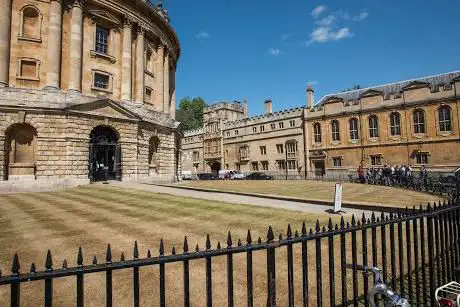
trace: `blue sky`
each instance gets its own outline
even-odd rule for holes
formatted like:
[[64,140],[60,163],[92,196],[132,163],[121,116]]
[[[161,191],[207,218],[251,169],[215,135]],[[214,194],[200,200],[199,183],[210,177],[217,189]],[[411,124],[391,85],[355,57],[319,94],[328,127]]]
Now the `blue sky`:
[[263,113],[263,102],[267,97],[273,100],[273,109],[277,110],[304,105],[306,83],[313,83],[316,101],[325,94],[340,91],[358,84],[364,87],[441,73],[460,69],[460,20],[457,15],[460,10],[460,1],[395,0],[329,1],[285,0],[165,0],[164,5],[168,10],[181,43],[182,53],[177,69],[176,94],[178,101],[185,96],[201,96],[209,103],[225,100],[248,100],[250,114]]

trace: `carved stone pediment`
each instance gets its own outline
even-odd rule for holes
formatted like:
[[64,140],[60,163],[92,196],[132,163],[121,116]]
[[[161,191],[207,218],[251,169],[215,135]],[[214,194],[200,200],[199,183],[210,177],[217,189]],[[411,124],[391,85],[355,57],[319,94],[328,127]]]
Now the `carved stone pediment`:
[[324,102],[324,104],[334,103],[337,102],[342,102],[344,101],[343,98],[342,98],[335,96],[330,96],[332,97],[328,97]]
[[426,82],[416,81],[412,81],[414,82],[411,82],[402,89],[405,90],[409,90],[422,88],[426,87],[430,87],[430,83]]
[[90,17],[95,20],[102,20],[115,26],[120,26],[121,24],[118,18],[115,17],[115,16],[108,12],[103,10],[90,10],[87,12]]
[[360,98],[364,98],[369,97],[379,96],[383,95],[383,93],[382,91],[374,90],[375,89],[371,89],[369,90],[368,90],[364,92],[360,95]]
[[91,115],[95,115],[107,118],[125,119],[140,120],[140,117],[136,114],[125,108],[121,105],[115,102],[108,99],[99,100],[80,104],[73,105],[65,109],[70,112],[87,114]]

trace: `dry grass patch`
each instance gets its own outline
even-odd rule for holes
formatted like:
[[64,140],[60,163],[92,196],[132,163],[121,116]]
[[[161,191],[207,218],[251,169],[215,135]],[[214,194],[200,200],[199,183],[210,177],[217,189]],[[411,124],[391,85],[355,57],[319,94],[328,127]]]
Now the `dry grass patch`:
[[[230,191],[250,193],[266,194],[286,196],[307,199],[314,199],[332,201],[334,196],[335,182],[302,180],[286,181],[287,180],[263,181],[242,181],[217,180],[213,181],[197,181],[187,182],[184,186]],[[401,207],[425,204],[429,202],[441,200],[440,198],[432,195],[403,189],[381,186],[356,184],[350,183],[343,183],[344,201],[359,202],[363,202],[371,204],[379,204],[391,206],[401,206]]]

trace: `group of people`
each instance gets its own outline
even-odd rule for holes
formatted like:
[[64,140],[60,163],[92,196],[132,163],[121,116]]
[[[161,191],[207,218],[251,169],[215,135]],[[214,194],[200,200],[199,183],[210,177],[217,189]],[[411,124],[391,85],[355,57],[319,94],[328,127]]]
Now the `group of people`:
[[[379,184],[388,186],[399,185],[408,185],[414,183],[414,177],[413,170],[411,165],[399,165],[393,166],[389,165],[385,165],[381,168],[372,166],[371,168],[364,169],[362,165],[360,165],[357,171],[358,177],[360,183]],[[420,170],[418,175],[420,184],[426,185],[427,181],[428,173],[426,167],[423,165]]]

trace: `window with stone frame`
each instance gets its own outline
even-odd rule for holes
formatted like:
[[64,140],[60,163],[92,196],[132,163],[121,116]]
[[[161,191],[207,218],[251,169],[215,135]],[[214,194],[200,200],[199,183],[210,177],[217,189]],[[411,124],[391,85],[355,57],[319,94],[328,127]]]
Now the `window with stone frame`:
[[245,160],[249,159],[249,146],[241,146],[239,150],[240,154],[240,158],[241,160]]
[[331,123],[332,141],[340,141],[340,133],[339,122],[337,120],[333,120]]
[[261,125],[259,128],[260,132],[264,132],[264,127],[265,129],[264,125]]
[[450,132],[452,131],[451,118],[451,111],[450,107],[446,106],[441,106],[443,107],[439,108],[439,128],[441,132]]
[[109,75],[98,73],[94,73],[94,82],[93,84],[94,88],[101,89],[105,89],[105,90],[109,89]]
[[289,124],[290,122],[290,127],[295,127],[295,120],[290,120],[290,121]]
[[235,130],[234,133],[237,137],[239,135],[239,131],[237,130]]
[[239,171],[241,170],[241,167],[240,163],[235,163],[235,169]]
[[20,14],[21,16],[19,34],[19,39],[26,39],[36,41],[41,41],[41,26],[42,16],[40,12],[35,6],[27,5],[21,9]]
[[284,122],[280,122],[279,124],[279,128],[282,129],[284,128]]
[[276,128],[276,124],[275,123],[271,123],[270,126],[271,126],[271,130],[275,130]]
[[413,113],[414,133],[417,134],[421,134],[425,133],[425,114],[423,110],[415,110]]
[[253,162],[251,163],[252,167],[253,172],[254,171],[258,171],[259,170],[258,163],[259,162]]
[[333,164],[333,166],[336,167],[341,167],[342,165],[342,157],[334,157],[332,158]]
[[375,166],[380,165],[381,165],[381,155],[371,155],[371,165]]
[[350,138],[350,140],[354,141],[358,140],[359,136],[358,124],[358,120],[357,118],[353,118],[349,120]]
[[284,161],[277,161],[279,171],[280,170],[286,170],[286,162]]
[[152,90],[153,92],[152,88],[148,87],[145,87],[145,89],[144,102],[151,103],[152,97]]
[[287,169],[292,170],[296,170],[297,168],[297,161],[295,160],[287,160]]
[[227,138],[228,137],[230,137],[230,132],[228,130],[226,133]]
[[266,155],[266,146],[260,146],[260,151],[261,155]]
[[257,133],[257,127],[253,127],[252,130],[253,133]]
[[200,155],[199,151],[194,151],[192,155],[193,161],[195,161],[195,162],[200,160]]
[[276,145],[277,151],[279,154],[283,154],[284,150],[284,145],[282,144],[278,144]]
[[149,143],[149,154],[148,159],[149,165],[156,165],[157,163],[157,157],[158,153],[159,145],[160,142],[158,137],[154,136],[150,138]]
[[39,61],[35,59],[27,58],[20,58],[18,61],[18,68],[19,66],[17,78],[21,79],[38,81],[39,79]]
[[321,127],[320,123],[316,123],[313,125],[314,135],[314,142],[317,143],[321,143],[322,139],[321,138]]
[[376,115],[371,115],[368,120],[369,124],[369,137],[372,138],[378,138],[379,136],[379,128],[378,119]]
[[419,152],[415,154],[415,159],[416,164],[428,164],[428,159],[429,153],[427,152]]
[[390,115],[390,135],[393,136],[400,136],[401,134],[401,125],[400,114],[397,112],[392,112]]
[[292,141],[288,141],[287,143],[286,141],[286,152],[287,158],[295,158],[297,154],[297,150],[298,150],[297,142]]
[[104,54],[108,54],[109,38],[109,29],[106,28],[99,25],[96,25],[96,30],[95,47],[95,51],[98,53]]
[[268,161],[261,161],[261,164],[262,170],[267,170],[269,169],[269,165]]

